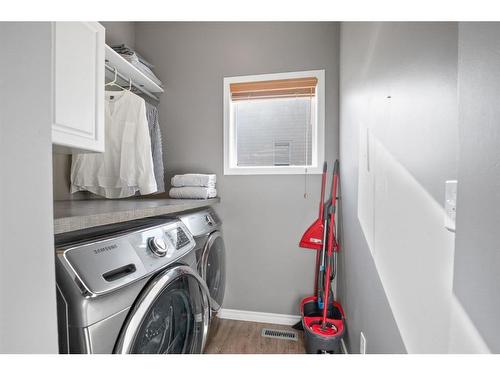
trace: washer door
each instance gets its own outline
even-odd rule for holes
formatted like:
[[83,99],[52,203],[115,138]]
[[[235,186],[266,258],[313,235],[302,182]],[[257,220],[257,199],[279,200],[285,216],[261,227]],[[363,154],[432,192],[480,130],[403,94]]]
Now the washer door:
[[128,316],[123,327],[114,351],[115,353],[154,354],[165,354],[202,353],[208,329],[209,317],[209,306],[208,293],[205,282],[190,268],[186,266],[177,266],[159,274],[148,284],[138,298]]
[[212,310],[216,312],[219,310],[223,303],[225,288],[225,247],[221,232],[217,231],[211,234],[208,239],[204,249],[201,261],[201,267],[200,272],[202,277],[206,282],[209,293],[211,299],[210,302]]

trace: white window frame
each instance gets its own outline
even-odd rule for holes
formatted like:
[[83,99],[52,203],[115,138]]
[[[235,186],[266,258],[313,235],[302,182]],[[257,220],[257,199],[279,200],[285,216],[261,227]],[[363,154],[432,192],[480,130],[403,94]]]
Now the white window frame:
[[[223,81],[223,97],[224,103],[223,107],[224,113],[223,117],[224,129],[224,175],[261,175],[284,174],[321,174],[324,159],[325,147],[325,82],[324,78],[325,74],[325,70],[312,70],[306,71],[253,75],[230,77],[225,77]],[[311,166],[261,166],[255,167],[241,166],[237,166],[236,141],[236,133],[234,127],[233,112],[230,90],[230,84],[234,83],[260,81],[299,78],[304,78],[306,77],[315,77],[318,79],[316,95],[316,106],[315,110],[316,126],[312,125],[312,151],[311,149],[312,161]]]

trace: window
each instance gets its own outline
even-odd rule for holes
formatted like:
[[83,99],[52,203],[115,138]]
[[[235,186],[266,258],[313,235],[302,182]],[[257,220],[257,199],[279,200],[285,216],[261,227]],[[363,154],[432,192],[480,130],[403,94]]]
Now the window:
[[228,175],[249,174],[288,174],[321,173],[324,156],[324,70],[309,71],[224,78],[224,173]]

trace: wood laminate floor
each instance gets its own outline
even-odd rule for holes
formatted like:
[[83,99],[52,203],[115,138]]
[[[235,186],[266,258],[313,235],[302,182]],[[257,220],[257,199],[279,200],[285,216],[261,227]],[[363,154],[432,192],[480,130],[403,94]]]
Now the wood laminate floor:
[[261,337],[262,328],[268,328],[294,330],[288,326],[272,324],[241,321],[215,318],[210,327],[210,332],[205,349],[205,353],[210,354],[305,354],[303,331],[297,331],[299,337],[298,341],[285,340]]

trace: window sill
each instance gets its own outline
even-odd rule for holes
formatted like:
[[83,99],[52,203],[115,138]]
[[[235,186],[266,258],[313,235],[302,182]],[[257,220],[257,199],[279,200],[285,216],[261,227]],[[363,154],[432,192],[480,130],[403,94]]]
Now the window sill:
[[269,166],[271,167],[230,167],[224,169],[224,175],[287,175],[322,174],[322,168],[316,166],[307,168],[294,166],[288,167],[284,166],[280,167]]

